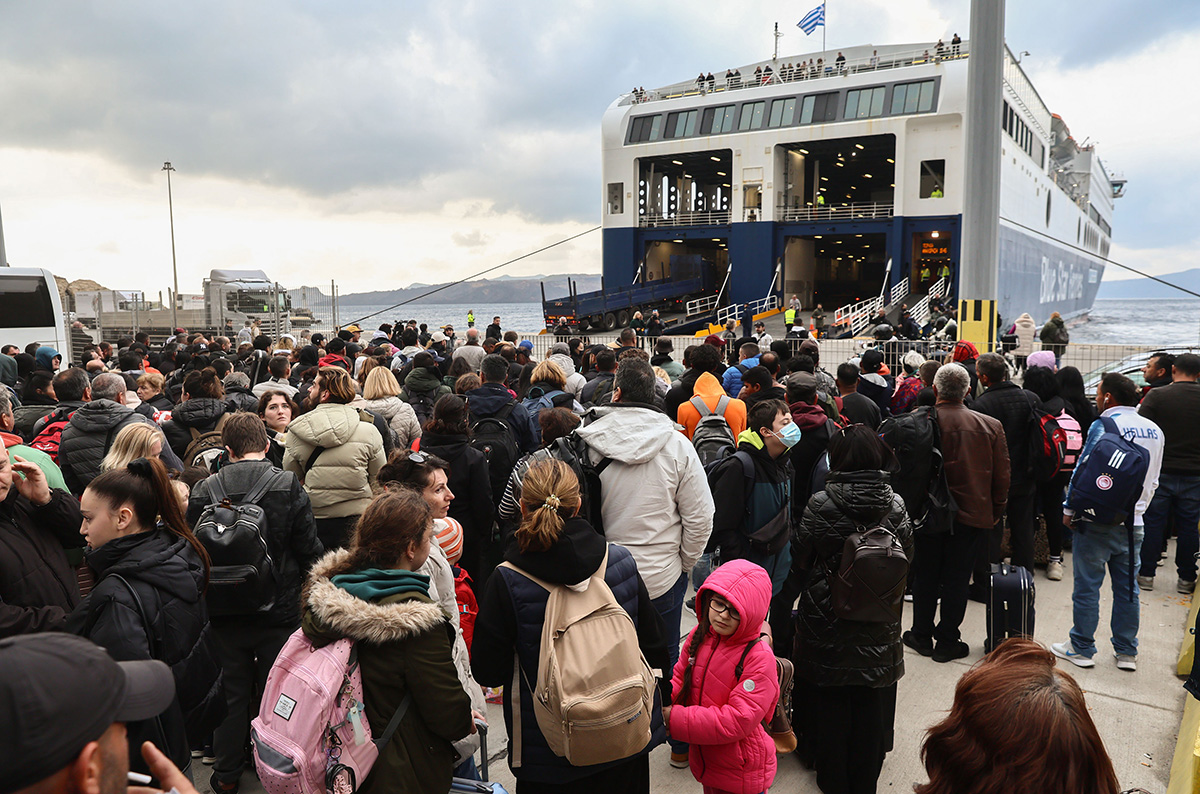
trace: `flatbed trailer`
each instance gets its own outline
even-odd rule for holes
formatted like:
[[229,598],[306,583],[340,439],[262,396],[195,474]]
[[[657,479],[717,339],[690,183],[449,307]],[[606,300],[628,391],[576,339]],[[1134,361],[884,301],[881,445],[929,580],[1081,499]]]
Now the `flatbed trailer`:
[[662,314],[683,314],[688,301],[716,294],[717,290],[711,267],[690,262],[675,262],[673,257],[672,270],[680,272],[680,276],[659,280],[643,280],[631,285],[613,288],[602,281],[601,290],[578,294],[573,280],[569,281],[569,295],[548,301],[542,284],[542,301],[546,328],[552,331],[565,326],[582,333],[591,330],[604,331],[627,327],[636,312],[641,310],[645,316],[655,309]]

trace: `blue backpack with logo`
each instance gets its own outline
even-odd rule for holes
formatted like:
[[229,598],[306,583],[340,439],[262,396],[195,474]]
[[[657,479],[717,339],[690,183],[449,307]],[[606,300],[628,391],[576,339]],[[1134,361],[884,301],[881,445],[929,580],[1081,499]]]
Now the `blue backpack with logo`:
[[1131,516],[1144,484],[1150,463],[1150,452],[1126,437],[1111,417],[1100,417],[1097,421],[1101,423],[1104,431],[1088,455],[1078,462],[1071,482],[1069,502],[1079,520],[1106,525],[1122,525]]

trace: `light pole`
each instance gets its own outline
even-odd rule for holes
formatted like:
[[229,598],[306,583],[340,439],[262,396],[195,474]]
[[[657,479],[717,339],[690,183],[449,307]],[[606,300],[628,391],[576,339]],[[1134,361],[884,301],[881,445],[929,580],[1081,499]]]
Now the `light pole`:
[[173,221],[173,204],[171,188],[171,172],[175,170],[168,160],[163,166],[161,170],[167,172],[168,192],[170,221],[172,260],[173,284],[172,305],[171,309],[172,323],[172,334],[178,326],[177,311],[179,290],[175,248],[175,243]]

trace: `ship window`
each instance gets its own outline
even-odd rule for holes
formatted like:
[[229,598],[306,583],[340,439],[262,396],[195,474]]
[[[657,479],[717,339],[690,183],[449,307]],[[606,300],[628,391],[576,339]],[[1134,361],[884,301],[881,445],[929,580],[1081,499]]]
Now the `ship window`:
[[689,137],[695,134],[695,127],[698,114],[698,110],[691,110],[672,113],[668,115],[665,139]]
[[608,202],[607,200],[608,212],[611,215],[619,215],[624,213],[624,190],[623,183],[608,183],[607,190]]
[[918,106],[918,112],[928,112],[932,109],[933,103],[934,85],[933,81],[923,81],[920,86],[920,98]]
[[700,126],[700,134],[704,135],[728,133],[732,131],[735,116],[736,106],[729,105],[705,109]]
[[772,101],[769,121],[768,126],[772,127],[791,126],[794,114],[796,98],[787,98]]
[[945,159],[922,161],[920,165],[920,198],[940,198],[944,196],[945,186]]
[[762,128],[765,105],[765,101],[753,102],[742,104],[738,130],[742,131]]
[[806,124],[817,123],[835,120],[837,112],[837,99],[839,95],[835,92],[805,96],[801,105],[800,124]]
[[638,117],[632,120],[629,139],[630,143],[634,143],[657,140],[660,134],[662,117],[659,115]]
[[857,90],[852,90],[847,93],[846,107],[844,116],[846,119],[875,117],[883,115],[883,108],[885,87],[880,87]]

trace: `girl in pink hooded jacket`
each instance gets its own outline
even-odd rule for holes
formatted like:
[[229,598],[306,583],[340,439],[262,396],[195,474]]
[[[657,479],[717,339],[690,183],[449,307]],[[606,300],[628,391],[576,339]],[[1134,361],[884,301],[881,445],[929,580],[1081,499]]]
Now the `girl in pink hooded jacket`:
[[768,613],[772,589],[771,579],[762,567],[744,560],[732,560],[713,571],[699,590],[695,601],[699,623],[689,636],[672,676],[673,705],[663,709],[670,736],[689,743],[689,766],[706,793],[759,794],[771,787],[776,771],[776,748],[761,722],[772,715],[779,693],[775,656],[764,638],[760,642],[760,631]]

